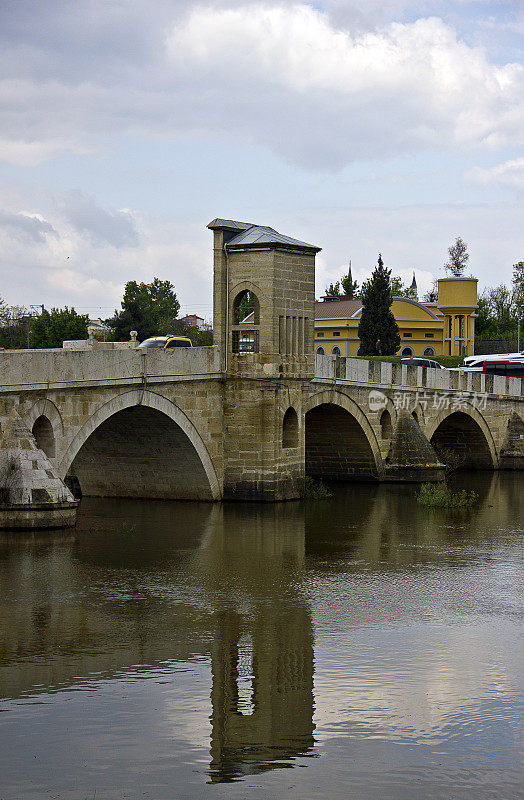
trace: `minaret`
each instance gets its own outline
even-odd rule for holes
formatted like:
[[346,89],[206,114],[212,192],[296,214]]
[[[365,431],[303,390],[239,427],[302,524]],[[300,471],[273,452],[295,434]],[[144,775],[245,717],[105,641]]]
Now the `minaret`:
[[418,300],[418,290],[416,280],[415,273],[413,270],[413,277],[411,287],[412,290],[414,290],[414,299]]

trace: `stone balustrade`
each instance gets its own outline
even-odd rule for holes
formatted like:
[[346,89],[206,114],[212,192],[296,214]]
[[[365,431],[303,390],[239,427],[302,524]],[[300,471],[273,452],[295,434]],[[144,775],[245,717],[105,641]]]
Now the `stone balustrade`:
[[142,349],[77,351],[60,349],[14,350],[0,351],[0,386],[3,391],[19,391],[51,388],[91,386],[149,382],[157,380],[169,381],[185,377],[189,379],[200,379],[206,376],[213,376],[220,372],[220,359],[217,347],[197,347],[193,348],[174,348],[167,351]]
[[362,385],[378,385],[389,388],[398,388],[404,390],[437,390],[473,393],[512,397],[524,397],[524,382],[521,378],[487,375],[477,372],[463,372],[454,370],[419,367],[355,358],[334,357],[327,355],[315,355],[315,379],[332,380]]

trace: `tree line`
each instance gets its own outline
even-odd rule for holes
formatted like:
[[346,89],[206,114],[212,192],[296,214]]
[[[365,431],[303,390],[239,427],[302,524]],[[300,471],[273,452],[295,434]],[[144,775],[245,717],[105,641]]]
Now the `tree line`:
[[[195,345],[212,345],[212,332],[186,325],[177,318],[180,306],[172,283],[155,277],[151,283],[132,281],[126,282],[120,310],[115,310],[114,315],[106,320],[106,339],[116,341],[128,340],[132,329],[137,331],[139,341],[154,335],[174,334],[188,336]],[[395,296],[416,299],[416,290],[412,287],[406,287],[398,276],[392,276],[379,254],[378,264],[370,278],[359,287],[352,277],[351,269],[338,281],[326,287],[325,296],[335,298],[343,296],[352,299],[361,298],[363,307],[359,328],[362,355],[382,354],[395,354],[400,346],[399,328],[390,309]],[[88,337],[89,316],[77,313],[73,307],[43,309],[39,315],[31,315],[25,307],[9,306],[0,298],[0,347],[21,349],[61,347],[64,340],[84,339]],[[487,288],[479,295],[476,328],[476,339],[515,339],[517,335],[517,320],[524,317],[524,260],[513,265],[512,287],[501,285]],[[446,272],[456,277],[462,276],[468,262],[467,244],[459,237],[448,250],[449,260],[444,266]],[[424,298],[427,302],[436,300],[436,284]]]
[[[173,284],[155,277],[151,283],[126,282],[120,310],[115,310],[114,315],[105,320],[106,330],[105,339],[111,341],[127,341],[132,330],[137,331],[139,342],[154,335],[173,334],[187,336],[194,345],[212,345],[212,331],[202,330],[185,324],[177,318],[180,307]],[[64,340],[88,339],[89,315],[78,314],[74,308],[53,308],[49,311],[43,307],[38,315],[30,314],[26,308],[19,306],[8,306],[0,297],[0,347],[12,349],[61,347]]]

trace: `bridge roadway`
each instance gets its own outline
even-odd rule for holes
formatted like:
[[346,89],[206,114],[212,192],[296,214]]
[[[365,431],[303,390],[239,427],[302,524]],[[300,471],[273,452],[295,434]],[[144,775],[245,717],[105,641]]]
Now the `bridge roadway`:
[[0,423],[4,429],[14,413],[27,427],[61,479],[78,483],[84,495],[216,500],[223,498],[278,499],[295,496],[297,479],[304,474],[336,480],[432,480],[441,477],[443,464],[490,469],[521,469],[524,463],[524,383],[519,379],[399,366],[383,362],[316,356],[314,376],[309,380],[279,377],[276,364],[264,364],[255,377],[243,377],[241,372],[223,372],[217,347],[169,351],[111,350],[36,350],[0,352]]

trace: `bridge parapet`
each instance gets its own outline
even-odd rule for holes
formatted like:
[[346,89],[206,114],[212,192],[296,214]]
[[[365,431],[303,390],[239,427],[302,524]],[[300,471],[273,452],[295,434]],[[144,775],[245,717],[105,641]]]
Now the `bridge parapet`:
[[198,380],[206,376],[216,376],[220,369],[219,349],[211,347],[180,348],[167,351],[146,349],[78,351],[60,349],[12,350],[0,352],[0,386],[3,391],[24,391],[51,388],[76,387],[88,385],[132,384],[148,382],[177,380],[181,378]]
[[322,380],[339,381],[362,385],[378,385],[389,388],[408,389],[422,389],[463,392],[512,397],[524,397],[524,381],[520,378],[486,375],[479,373],[454,371],[443,369],[434,369],[367,360],[360,358],[347,358],[322,355],[315,355],[315,378]]

